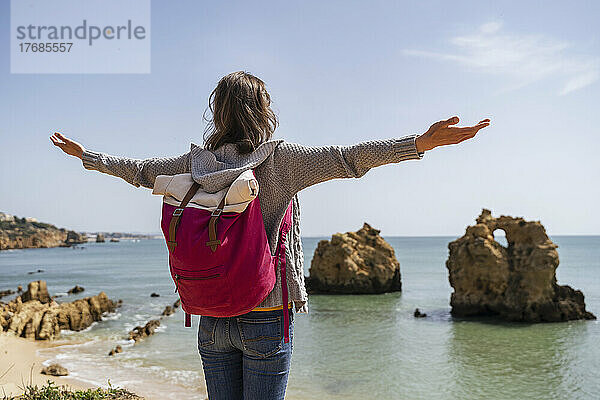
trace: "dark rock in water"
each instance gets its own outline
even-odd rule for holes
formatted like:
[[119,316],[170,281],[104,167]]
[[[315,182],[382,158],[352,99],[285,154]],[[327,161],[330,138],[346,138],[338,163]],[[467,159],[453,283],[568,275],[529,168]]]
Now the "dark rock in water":
[[332,236],[331,241],[325,240],[320,241],[312,259],[309,275],[306,279],[306,285],[308,293],[347,294],[372,294],[401,291],[401,284],[400,265],[395,256],[394,249],[379,235],[380,231],[373,228],[365,222],[363,226],[358,232],[337,233]]
[[180,307],[181,303],[181,301],[182,300],[178,299],[174,302],[173,307],[174,308],[176,308]]
[[69,289],[67,293],[70,294],[76,294],[84,291],[85,289],[82,287],[77,285],[70,289]]
[[56,376],[66,376],[69,374],[67,369],[58,364],[55,363],[50,365],[46,367],[41,370],[41,374]]
[[39,269],[35,271],[29,271],[28,274],[32,274],[39,273],[45,272],[43,271],[45,270]]
[[160,294],[156,293],[152,292],[154,293],[151,293],[150,297],[160,297]]
[[116,238],[112,238],[111,237],[110,242],[114,243],[118,243],[120,240]]
[[98,233],[96,237],[96,243],[104,243],[105,241],[105,236],[103,234],[99,233]]
[[163,316],[167,316],[171,315],[176,311],[170,306],[166,306],[164,310],[161,315]]
[[416,308],[413,314],[415,318],[423,318],[427,317],[427,314],[425,313],[419,312],[421,311],[417,308]]
[[115,355],[116,354],[121,353],[123,350],[121,346],[119,345],[118,344],[115,348],[110,351],[108,355],[111,356]]
[[15,291],[8,289],[9,290],[4,290],[0,291],[0,298],[8,296],[16,293]]
[[[553,322],[582,319],[595,319],[594,315],[586,310],[583,293],[568,286],[558,286],[556,279],[556,270],[559,264],[557,245],[550,240],[540,222],[505,216],[494,218],[489,210],[484,209],[477,219],[477,224],[467,227],[465,235],[449,244],[450,253],[446,265],[449,271],[450,284],[454,290],[451,297],[452,314],[456,316],[496,316],[507,321],[541,322]],[[495,240],[493,233],[498,229],[505,231],[508,247],[504,247]]]
[[17,288],[17,292],[19,293],[23,292],[21,291],[23,290],[21,285],[20,284]]
[[156,328],[160,326],[160,320],[154,319],[146,323],[145,326],[138,326],[129,332],[128,340],[134,340],[136,343],[141,340],[153,334]]

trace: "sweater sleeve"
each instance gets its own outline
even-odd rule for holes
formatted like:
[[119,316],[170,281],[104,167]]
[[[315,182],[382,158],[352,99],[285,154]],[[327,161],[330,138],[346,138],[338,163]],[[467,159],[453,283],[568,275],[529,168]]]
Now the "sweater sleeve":
[[121,178],[127,182],[137,187],[142,186],[148,188],[153,188],[155,179],[159,175],[172,175],[190,172],[190,164],[191,152],[175,157],[160,157],[144,159],[137,159],[115,156],[88,150],[83,153],[82,160],[84,168],[91,170],[95,170]]
[[292,191],[292,195],[305,188],[325,181],[337,178],[360,178],[372,168],[386,164],[422,158],[424,154],[417,151],[415,140],[418,135],[410,135],[405,137],[380,140],[366,141],[347,146],[334,145],[326,146],[306,146],[294,143],[282,142],[274,152],[274,165],[281,180],[281,184]]

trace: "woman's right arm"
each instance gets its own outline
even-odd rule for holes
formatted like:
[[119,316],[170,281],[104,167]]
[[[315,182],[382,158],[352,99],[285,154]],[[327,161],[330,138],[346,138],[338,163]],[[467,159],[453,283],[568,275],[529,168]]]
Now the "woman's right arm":
[[80,144],[57,132],[50,138],[54,145],[62,149],[65,153],[81,159],[85,168],[91,170],[95,170],[118,177],[137,187],[142,186],[148,188],[153,188],[155,179],[159,175],[172,175],[190,172],[190,152],[174,157],[160,157],[144,159],[137,159],[115,156],[87,150]]

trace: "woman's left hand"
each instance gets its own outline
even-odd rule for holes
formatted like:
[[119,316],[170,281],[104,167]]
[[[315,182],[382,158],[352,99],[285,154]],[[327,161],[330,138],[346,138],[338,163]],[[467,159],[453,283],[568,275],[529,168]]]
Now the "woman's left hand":
[[419,153],[430,150],[436,147],[447,145],[456,144],[474,137],[480,129],[484,128],[490,125],[490,119],[481,120],[477,125],[466,127],[457,127],[451,125],[455,125],[459,122],[459,118],[456,116],[446,120],[437,122],[431,125],[428,131],[416,138],[416,144],[417,150]]
[[50,138],[50,139],[54,145],[62,149],[66,154],[77,157],[81,159],[83,154],[85,150],[84,146],[79,143],[72,140],[66,137],[59,132],[55,132]]

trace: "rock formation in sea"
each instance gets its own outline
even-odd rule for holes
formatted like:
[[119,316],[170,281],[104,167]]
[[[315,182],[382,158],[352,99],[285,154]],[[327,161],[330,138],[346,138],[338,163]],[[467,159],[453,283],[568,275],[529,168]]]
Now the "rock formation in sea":
[[134,340],[136,344],[139,341],[153,334],[156,328],[160,326],[160,319],[154,319],[149,321],[143,326],[138,326],[129,332],[128,340]]
[[85,289],[83,287],[76,285],[73,288],[69,289],[67,293],[70,295],[71,294],[75,294],[83,292]]
[[112,355],[118,354],[123,352],[122,346],[118,345],[107,354],[110,356],[114,356]]
[[[467,227],[465,235],[449,244],[449,257],[446,263],[449,273],[450,284],[454,290],[451,297],[452,314],[456,316],[496,316],[507,321],[552,322],[582,319],[595,319],[594,315],[586,310],[583,293],[568,286],[558,286],[556,278],[556,269],[559,265],[558,246],[551,241],[541,223],[508,216],[492,217],[490,210],[484,209],[474,225]],[[505,231],[508,247],[504,247],[495,240],[494,233],[497,229]]]
[[399,291],[401,290],[401,282],[400,265],[395,256],[394,249],[379,235],[380,231],[365,223],[357,232],[337,233],[333,234],[331,240],[323,240],[319,242],[314,254],[306,282],[307,292],[312,293],[345,294],[372,294]]
[[98,233],[96,237],[96,242],[99,243],[103,243],[105,242],[105,238],[104,234]]
[[86,243],[88,238],[84,235],[71,230],[67,232],[67,238],[65,239],[65,243],[66,247],[78,244]]
[[76,300],[72,302],[60,304],[50,298],[45,281],[29,282],[27,291],[6,304],[0,303],[0,329],[17,336],[42,340],[51,340],[57,337],[62,329],[80,331],[88,327],[95,321],[100,321],[103,314],[114,311],[121,303],[110,300],[104,291],[97,295]]
[[47,285],[46,281],[39,280],[41,281],[34,281],[29,283],[27,291],[22,294],[21,297],[22,302],[28,302],[32,300],[36,300],[42,303],[50,303],[50,297],[47,289]]
[[0,212],[0,250],[31,248],[66,247],[76,244],[86,242],[87,239],[85,235],[49,224],[40,222],[33,218],[21,218]]
[[421,312],[419,308],[416,308],[413,314],[414,317],[417,318],[426,318],[428,314]]
[[[134,340],[134,344],[136,344],[141,340],[149,336],[154,334],[156,328],[160,326],[160,322],[162,318],[174,314],[177,308],[180,307],[180,298],[171,306],[167,305],[158,319],[154,319],[149,321],[143,326],[137,326],[132,330],[128,332],[127,340]],[[122,347],[118,344],[115,348],[110,351],[108,355],[112,356],[123,351]]]

